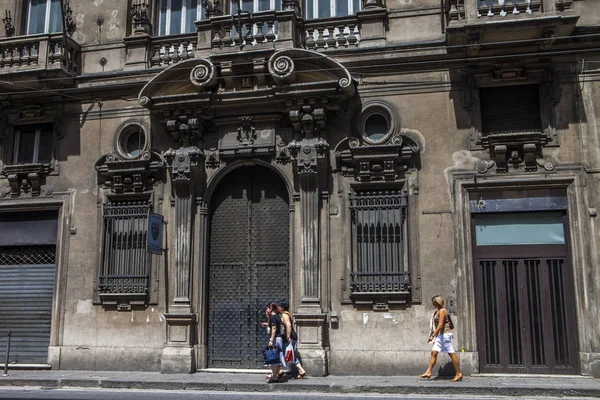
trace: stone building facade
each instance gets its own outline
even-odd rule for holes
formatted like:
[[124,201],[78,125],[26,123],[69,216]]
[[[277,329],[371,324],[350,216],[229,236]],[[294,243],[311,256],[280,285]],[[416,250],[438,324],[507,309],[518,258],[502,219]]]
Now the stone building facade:
[[595,0],[367,0],[234,2],[183,0],[0,0],[4,35],[0,39],[0,226],[0,336],[11,330],[11,363],[60,369],[177,371],[259,368],[266,335],[262,326],[266,302],[289,297],[299,338],[299,350],[309,374],[414,374],[423,370],[431,347],[427,343],[432,295],[442,294],[456,325],[454,341],[465,373],[579,374],[600,376],[598,228],[600,153],[600,8]]

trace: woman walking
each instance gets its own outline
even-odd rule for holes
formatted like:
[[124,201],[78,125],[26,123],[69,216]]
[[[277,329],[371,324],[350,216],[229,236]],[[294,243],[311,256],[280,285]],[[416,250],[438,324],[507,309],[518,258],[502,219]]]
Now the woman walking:
[[427,371],[419,376],[427,379],[431,378],[432,370],[437,360],[437,356],[439,352],[446,352],[450,357],[455,369],[455,375],[451,382],[461,381],[463,377],[459,367],[459,362],[454,350],[451,340],[452,336],[449,317],[444,306],[444,300],[440,295],[432,296],[432,304],[436,310],[432,316],[432,323],[430,327],[431,332],[428,339],[428,343],[434,342]]
[[293,327],[292,317],[289,311],[289,303],[286,298],[280,301],[279,300],[278,308],[284,329],[282,333],[283,348],[285,349],[289,343],[292,343],[294,351],[294,358],[291,362],[297,369],[298,374],[294,377],[297,379],[305,378],[307,374],[302,366],[299,358],[297,355],[297,335]]
[[279,334],[282,325],[280,317],[277,312],[277,305],[272,302],[267,305],[266,312],[268,316],[269,340],[268,347],[273,347],[279,349],[279,360],[265,365],[271,369],[271,374],[266,376],[266,382],[269,383],[278,382],[281,375],[281,365],[285,366],[285,362],[282,355],[283,343],[281,337]]

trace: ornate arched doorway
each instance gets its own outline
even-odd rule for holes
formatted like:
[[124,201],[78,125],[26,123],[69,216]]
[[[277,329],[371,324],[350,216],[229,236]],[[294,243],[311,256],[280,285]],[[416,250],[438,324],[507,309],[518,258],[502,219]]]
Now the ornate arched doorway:
[[285,184],[277,174],[265,166],[243,166],[232,171],[220,181],[211,200],[210,213],[210,240],[208,280],[208,366],[224,368],[256,368],[262,366],[262,351],[268,340],[266,329],[261,326],[261,322],[266,321],[265,307],[268,302],[289,296],[289,195]]

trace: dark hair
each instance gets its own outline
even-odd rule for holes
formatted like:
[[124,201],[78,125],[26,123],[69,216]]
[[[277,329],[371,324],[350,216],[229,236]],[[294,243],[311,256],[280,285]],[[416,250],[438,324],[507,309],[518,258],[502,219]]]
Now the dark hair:
[[267,306],[267,308],[271,310],[272,312],[276,312],[277,310],[277,304],[273,302],[270,302]]
[[280,306],[285,310],[283,311],[288,311],[289,309],[289,301],[285,298],[279,301],[279,306]]

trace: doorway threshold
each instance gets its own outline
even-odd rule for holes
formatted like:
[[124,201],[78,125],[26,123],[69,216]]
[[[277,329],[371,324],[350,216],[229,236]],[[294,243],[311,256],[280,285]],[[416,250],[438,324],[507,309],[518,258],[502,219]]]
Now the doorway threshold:
[[[27,364],[13,363],[9,363],[8,365],[8,369],[11,370],[49,370],[53,367],[49,364]],[[0,369],[4,367],[4,363],[0,364]]]
[[586,378],[595,379],[591,376],[572,374],[535,374],[513,373],[477,373],[470,376],[474,378],[479,377],[484,377],[486,378],[495,377],[502,378],[500,377],[519,378],[573,378],[578,378],[576,379]]
[[265,367],[264,369],[240,369],[218,368],[214,368],[198,369],[197,372],[220,373],[224,373],[257,374],[264,374],[264,372],[269,370]]

